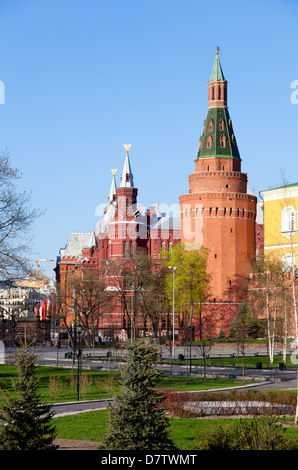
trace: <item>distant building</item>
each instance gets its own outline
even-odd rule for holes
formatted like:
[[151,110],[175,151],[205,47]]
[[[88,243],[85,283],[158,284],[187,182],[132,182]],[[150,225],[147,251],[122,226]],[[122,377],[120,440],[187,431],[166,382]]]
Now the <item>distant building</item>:
[[298,202],[298,183],[294,183],[271,189],[262,191],[262,195],[264,202],[264,251],[265,259],[271,258],[280,261],[284,270],[288,270],[293,265],[297,268],[298,254],[298,241],[297,224]]
[[256,249],[256,255],[263,255],[264,249],[264,206],[263,201],[257,203],[257,213],[255,225],[255,229]]
[[33,318],[44,319],[48,316],[49,306],[51,303],[51,297],[54,290],[54,282],[44,277],[28,276],[26,279],[13,282],[0,282],[0,313],[1,317],[7,319],[16,318]]

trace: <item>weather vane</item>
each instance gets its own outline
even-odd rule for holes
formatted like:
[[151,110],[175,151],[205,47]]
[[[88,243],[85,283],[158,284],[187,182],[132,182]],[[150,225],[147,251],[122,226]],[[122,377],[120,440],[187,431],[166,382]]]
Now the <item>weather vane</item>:
[[218,56],[218,51],[219,53],[220,49],[217,45],[216,56]]
[[131,148],[131,144],[128,143],[128,141],[125,145],[124,143],[124,147],[126,151],[126,154],[128,154],[128,152],[130,149]]

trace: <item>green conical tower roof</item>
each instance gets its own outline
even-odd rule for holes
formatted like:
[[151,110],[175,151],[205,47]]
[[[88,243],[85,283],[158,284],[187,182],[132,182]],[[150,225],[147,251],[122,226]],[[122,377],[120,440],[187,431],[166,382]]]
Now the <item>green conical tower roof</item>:
[[218,55],[218,51],[217,50],[211,77],[210,80],[211,81],[225,81],[225,78],[223,73]]
[[[233,158],[241,160],[228,109],[226,101],[222,98],[209,97],[209,104],[207,116],[204,123],[203,133],[200,139],[200,146],[197,154],[197,158]],[[225,82],[225,88],[227,85],[218,56],[218,49],[217,51],[211,77],[209,84],[212,88],[221,86],[223,86],[215,82]]]
[[206,117],[203,134],[200,139],[203,142],[198,151],[197,158],[233,158],[240,159],[240,156],[229,113],[227,108],[218,107],[213,107],[208,110],[207,119]]

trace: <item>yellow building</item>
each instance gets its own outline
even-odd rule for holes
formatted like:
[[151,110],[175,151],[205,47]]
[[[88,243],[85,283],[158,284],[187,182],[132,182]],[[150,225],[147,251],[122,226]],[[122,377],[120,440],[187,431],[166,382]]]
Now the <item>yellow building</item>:
[[264,253],[265,259],[273,259],[282,263],[283,270],[289,270],[294,262],[294,266],[298,266],[298,240],[297,225],[298,203],[298,183],[295,183],[268,190],[261,191],[264,204]]

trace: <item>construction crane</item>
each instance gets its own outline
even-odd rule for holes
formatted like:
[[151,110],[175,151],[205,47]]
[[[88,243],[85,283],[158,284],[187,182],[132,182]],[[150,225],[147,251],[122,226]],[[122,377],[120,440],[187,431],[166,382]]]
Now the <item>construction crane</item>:
[[40,262],[52,262],[55,260],[49,259],[43,259],[39,258],[39,253],[37,253],[37,258],[35,259],[31,259],[27,261],[35,261],[36,263],[36,271],[39,276],[40,270]]

